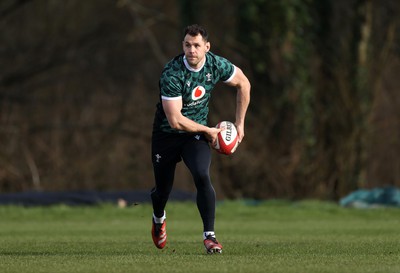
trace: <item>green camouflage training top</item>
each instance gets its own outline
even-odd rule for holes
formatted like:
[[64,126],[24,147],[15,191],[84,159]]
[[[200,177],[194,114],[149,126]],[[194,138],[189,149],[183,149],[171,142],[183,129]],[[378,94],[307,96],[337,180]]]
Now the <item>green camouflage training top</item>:
[[157,105],[157,109],[152,130],[174,133],[183,132],[171,128],[164,112],[162,105],[161,100],[171,100],[182,99],[183,106],[181,111],[184,116],[202,125],[207,125],[207,119],[209,108],[209,101],[211,97],[211,92],[214,87],[219,81],[229,82],[235,74],[235,66],[225,58],[216,55],[210,52],[206,53],[206,60],[203,66],[196,70],[190,67],[183,54],[177,56],[166,64],[160,78],[159,84],[160,94],[160,101]]

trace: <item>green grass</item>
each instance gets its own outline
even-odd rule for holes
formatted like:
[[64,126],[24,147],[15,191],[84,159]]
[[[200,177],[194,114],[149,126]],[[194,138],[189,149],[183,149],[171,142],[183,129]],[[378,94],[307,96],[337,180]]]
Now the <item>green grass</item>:
[[361,272],[400,272],[400,209],[381,209],[361,210],[341,208],[334,204],[309,201],[295,203],[272,201],[255,204],[240,201],[219,203],[217,207],[216,233],[224,248],[223,255],[206,255],[202,243],[202,229],[196,206],[192,203],[169,203],[167,207],[168,246],[160,251],[153,246],[150,234],[151,207],[146,203],[122,209],[109,205],[93,207],[73,207],[63,206],[26,208],[15,206],[0,206],[0,272],[69,272],[163,272],[183,272],[187,273],[204,272],[247,272],[251,273],[264,272]]

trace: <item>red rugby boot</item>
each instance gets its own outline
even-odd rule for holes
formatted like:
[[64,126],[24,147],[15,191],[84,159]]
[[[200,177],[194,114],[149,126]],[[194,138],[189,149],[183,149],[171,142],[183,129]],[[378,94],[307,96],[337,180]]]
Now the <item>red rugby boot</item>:
[[165,220],[162,224],[158,224],[154,222],[154,218],[152,221],[152,229],[151,234],[152,232],[152,238],[154,243],[157,248],[162,249],[165,247],[167,240],[166,226],[166,222]]
[[211,235],[208,235],[204,241],[204,245],[207,253],[210,254],[218,253],[222,253],[222,246],[216,239],[216,238]]

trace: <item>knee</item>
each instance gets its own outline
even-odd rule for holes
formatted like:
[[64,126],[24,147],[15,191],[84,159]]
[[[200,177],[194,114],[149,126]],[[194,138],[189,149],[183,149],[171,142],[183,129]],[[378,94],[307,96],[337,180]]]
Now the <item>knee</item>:
[[211,181],[210,176],[208,171],[199,171],[192,173],[194,180],[196,184],[196,187],[208,187],[211,183]]
[[192,174],[193,176],[198,178],[201,179],[205,179],[209,177],[209,169],[207,168],[197,168],[194,170],[192,170]]

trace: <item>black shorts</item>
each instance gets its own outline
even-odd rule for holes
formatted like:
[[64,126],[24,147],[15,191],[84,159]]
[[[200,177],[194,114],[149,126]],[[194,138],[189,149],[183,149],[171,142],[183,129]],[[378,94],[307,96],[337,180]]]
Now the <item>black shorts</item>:
[[152,160],[153,164],[174,163],[176,164],[182,160],[182,152],[188,145],[193,147],[195,149],[200,148],[202,149],[206,147],[210,150],[209,146],[208,141],[203,134],[187,133],[169,133],[157,131],[154,131],[152,135]]

